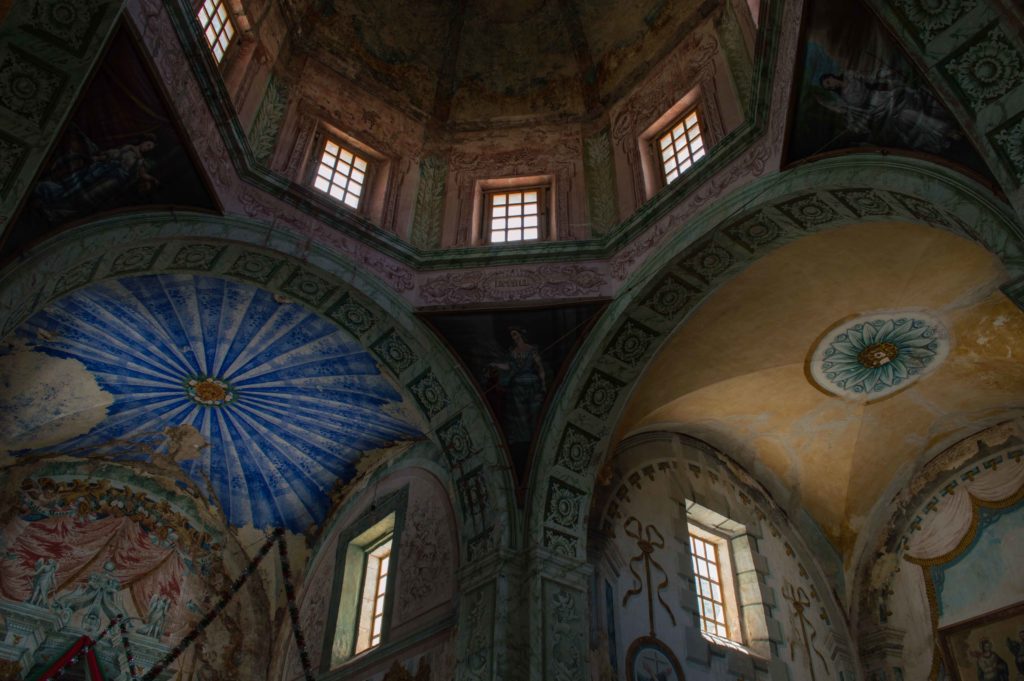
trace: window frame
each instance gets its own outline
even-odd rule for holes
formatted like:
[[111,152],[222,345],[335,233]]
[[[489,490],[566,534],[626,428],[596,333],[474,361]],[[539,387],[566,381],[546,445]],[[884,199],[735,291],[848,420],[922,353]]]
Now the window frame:
[[[659,169],[659,175],[662,186],[668,186],[679,179],[686,173],[692,171],[696,164],[707,157],[709,146],[701,107],[698,103],[686,108],[682,114],[673,118],[669,124],[664,126],[649,139],[651,157],[656,161]],[[662,154],[661,141],[667,136],[672,135],[675,128],[680,124],[684,124],[684,135],[687,135],[686,148],[690,163],[688,167],[680,171],[677,164],[677,174],[675,178],[669,179]],[[701,149],[703,153],[700,158],[694,160],[688,136],[688,130],[685,126],[685,121],[691,115],[695,115],[697,119],[696,126],[698,133],[696,138],[701,140]],[[674,152],[674,156],[678,162],[678,158]]]
[[[361,144],[355,143],[347,136],[322,128],[315,137],[305,178],[305,184],[315,192],[347,210],[366,215],[368,206],[371,202],[371,194],[380,162],[379,156]],[[363,172],[362,192],[359,196],[358,205],[354,207],[326,191],[315,186],[319,173],[323,158],[327,153],[327,145],[332,143],[340,148],[335,160],[340,160],[342,152],[348,152],[356,158],[365,162],[367,167]],[[337,164],[331,169],[337,173]],[[327,181],[333,186],[333,174],[332,179]],[[351,167],[356,168],[354,162]]]
[[716,639],[725,639],[735,643],[744,644],[742,628],[738,615],[740,606],[733,574],[730,538],[712,531],[690,520],[687,524],[691,550],[690,557],[694,572],[698,609],[701,600],[710,600],[714,603],[713,597],[709,599],[703,595],[697,582],[701,578],[697,571],[697,561],[700,557],[693,554],[693,539],[695,538],[714,548],[717,573],[717,583],[719,587],[723,617],[722,625],[726,631],[725,636],[704,629],[704,620],[719,622],[706,617],[698,610],[698,617],[702,634],[709,635]]
[[[396,594],[397,574],[399,569],[401,539],[408,497],[407,485],[380,499],[351,524],[338,538],[335,569],[325,628],[320,668],[320,673],[324,674],[342,668],[354,660],[373,656],[388,646],[391,622]],[[388,572],[388,581],[385,589],[380,643],[356,651],[366,574],[367,560],[372,552],[388,540],[392,541]]]
[[[550,183],[528,183],[482,189],[482,206],[481,243],[488,245],[501,245],[532,244],[550,240],[550,214],[551,188]],[[534,239],[522,239],[515,241],[493,241],[492,236],[493,232],[492,225],[494,206],[492,197],[502,194],[525,193],[535,191],[538,195],[537,204],[538,228],[538,236]]]
[[[222,67],[231,48],[237,41],[240,34],[240,30],[233,17],[229,0],[200,0],[194,14],[200,28],[200,34],[207,45],[209,51],[218,67]],[[220,7],[224,9],[225,15],[223,19],[224,25],[221,30],[215,30],[217,41],[211,44],[207,33]],[[225,27],[230,27],[231,35],[227,37],[227,41],[221,48],[221,54],[218,58],[214,47],[220,43],[220,39],[224,32]],[[205,25],[201,15],[205,12],[209,15],[209,21]],[[214,12],[210,13],[207,9],[207,4],[212,4]]]
[[[711,509],[687,499],[686,508],[687,540],[687,552],[694,578],[694,593],[697,607],[698,629],[706,639],[717,644],[740,648],[747,652],[747,633],[745,629],[743,611],[744,603],[740,593],[735,566],[733,542],[746,534],[745,528],[735,521]],[[716,546],[718,561],[720,585],[727,637],[704,630],[700,610],[701,595],[697,584],[698,576],[689,536],[694,536]]]

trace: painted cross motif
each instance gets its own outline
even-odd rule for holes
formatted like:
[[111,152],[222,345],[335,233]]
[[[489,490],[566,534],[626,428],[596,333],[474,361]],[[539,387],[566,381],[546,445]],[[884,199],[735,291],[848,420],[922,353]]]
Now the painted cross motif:
[[[665,548],[664,536],[652,525],[643,526],[637,518],[632,516],[623,523],[626,535],[636,540],[640,553],[630,559],[629,567],[636,581],[636,585],[626,593],[623,599],[623,607],[634,596],[646,591],[648,606],[650,636],[655,636],[654,610],[654,599],[657,595],[658,602],[665,608],[674,626],[677,622],[671,610],[661,595],[661,591],[668,586],[668,574],[664,569],[653,557],[654,548]],[[659,571],[663,579],[655,586],[652,582],[652,569]],[[638,563],[643,563],[643,577],[637,571]]]

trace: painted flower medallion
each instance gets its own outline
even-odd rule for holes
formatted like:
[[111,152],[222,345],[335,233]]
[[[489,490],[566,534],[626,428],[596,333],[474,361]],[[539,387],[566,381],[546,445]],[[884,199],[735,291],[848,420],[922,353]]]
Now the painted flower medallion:
[[217,407],[232,403],[236,398],[236,392],[230,384],[222,380],[210,377],[194,376],[187,379],[184,384],[185,391],[191,400],[201,405]]
[[810,378],[826,392],[860,401],[873,401],[901,390],[938,366],[949,352],[949,334],[937,318],[921,311],[882,311],[845,320],[828,331],[812,351],[809,367]]

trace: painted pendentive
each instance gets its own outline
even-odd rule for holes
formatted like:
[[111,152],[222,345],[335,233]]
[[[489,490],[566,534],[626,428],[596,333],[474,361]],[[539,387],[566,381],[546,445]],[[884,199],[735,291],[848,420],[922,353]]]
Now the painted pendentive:
[[809,364],[810,378],[822,389],[829,393],[860,401],[879,399],[907,387],[938,366],[948,354],[950,348],[949,335],[942,323],[932,315],[922,312],[910,311],[904,312],[887,311],[864,315],[842,322],[825,334],[813,350]]
[[[98,446],[131,448],[132,441],[158,438],[171,430],[191,427],[204,442],[190,450],[158,450],[179,465],[196,484],[212,493],[233,526],[283,526],[297,533],[326,517],[332,486],[353,476],[360,454],[419,436],[419,431],[401,416],[401,395],[380,373],[370,354],[337,327],[289,299],[246,285],[206,276],[152,275],[107,282],[78,290],[37,313],[14,333],[18,351],[78,361],[112,400],[103,419],[91,429],[54,447],[59,452],[84,455]],[[7,410],[35,410],[36,405],[7,401]],[[42,450],[17,452],[27,457]]]

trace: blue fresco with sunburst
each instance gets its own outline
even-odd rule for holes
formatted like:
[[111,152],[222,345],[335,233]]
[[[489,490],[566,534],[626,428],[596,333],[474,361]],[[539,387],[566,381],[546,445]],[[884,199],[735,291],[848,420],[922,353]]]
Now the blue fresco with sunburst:
[[[64,296],[30,318],[16,332],[17,341],[50,356],[80,361],[112,400],[103,419],[89,430],[51,449],[76,454],[169,433],[167,429],[190,425],[208,442],[188,455],[167,456],[202,490],[212,489],[231,524],[236,526],[285,527],[296,533],[322,521],[329,509],[331,488],[353,476],[361,453],[420,436],[419,430],[402,417],[402,397],[380,373],[372,357],[341,329],[298,304],[255,287],[213,277],[182,275],[148,275],[96,284]],[[140,459],[153,454],[126,447],[123,456]],[[41,451],[16,452],[23,457]]]

